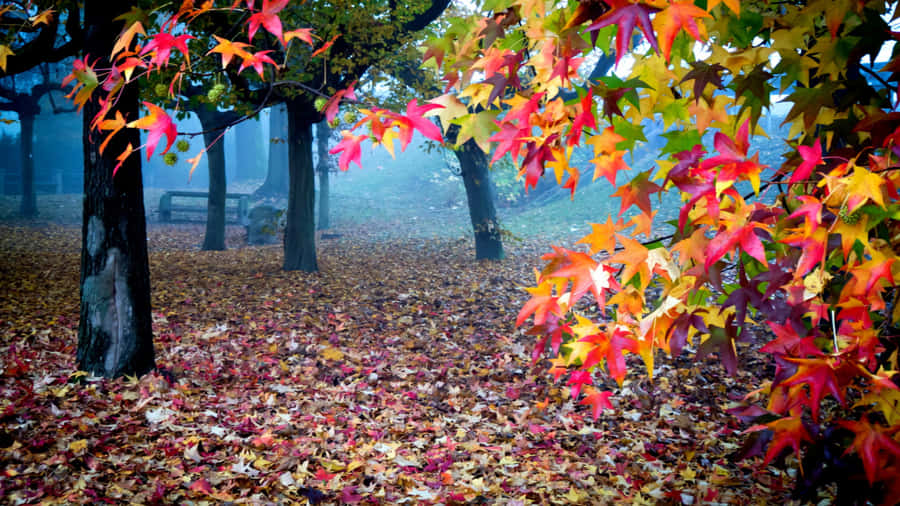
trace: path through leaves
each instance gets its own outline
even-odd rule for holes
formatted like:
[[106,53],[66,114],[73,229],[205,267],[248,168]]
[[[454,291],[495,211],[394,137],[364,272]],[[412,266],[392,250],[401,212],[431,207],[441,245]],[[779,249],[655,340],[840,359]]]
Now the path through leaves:
[[575,405],[565,384],[553,384],[546,360],[531,366],[532,339],[511,327],[533,276],[527,269],[542,251],[526,243],[509,245],[510,257],[501,263],[473,263],[471,243],[447,240],[377,240],[362,230],[320,241],[320,274],[281,272],[281,247],[241,248],[241,229],[229,229],[229,252],[196,252],[200,227],[151,227],[149,240],[158,371],[139,379],[106,380],[87,377],[75,370],[78,308],[79,227],[0,227],[0,374],[0,470],[0,501],[7,503],[202,503],[451,504],[754,503],[785,502],[788,477],[731,461],[742,437],[733,419],[724,413],[729,394],[740,397],[756,384],[752,374],[723,380],[715,357],[680,370],[661,359],[653,384],[628,380],[612,401],[615,407],[593,422],[588,407]]

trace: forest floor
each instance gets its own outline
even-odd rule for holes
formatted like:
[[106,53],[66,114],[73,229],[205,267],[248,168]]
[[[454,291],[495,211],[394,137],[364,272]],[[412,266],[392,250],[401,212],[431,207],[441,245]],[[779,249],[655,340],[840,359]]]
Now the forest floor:
[[319,240],[319,274],[281,271],[281,246],[245,247],[242,228],[228,227],[228,252],[199,252],[200,225],[150,225],[149,242],[157,371],[140,378],[102,379],[87,376],[76,369],[80,226],[19,224],[0,226],[0,503],[48,503],[208,504],[229,501],[254,504],[464,504],[783,504],[789,500],[792,476],[773,467],[761,468],[757,459],[738,462],[733,457],[746,437],[742,426],[725,411],[731,401],[756,387],[760,362],[749,353],[737,378],[727,378],[716,359],[657,358],[653,384],[635,373],[620,387],[608,380],[615,408],[596,419],[547,373],[547,360],[532,364],[533,338],[512,326],[547,242],[524,240],[507,244],[507,258],[500,262],[473,262],[471,240],[405,237],[370,228],[342,228],[340,237]]

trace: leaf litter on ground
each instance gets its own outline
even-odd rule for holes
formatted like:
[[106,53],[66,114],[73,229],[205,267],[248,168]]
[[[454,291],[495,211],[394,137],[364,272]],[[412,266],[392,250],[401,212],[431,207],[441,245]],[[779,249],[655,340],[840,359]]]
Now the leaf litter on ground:
[[621,387],[606,379],[614,409],[602,412],[597,420],[548,374],[548,360],[531,364],[533,339],[512,326],[546,242],[527,240],[507,245],[507,258],[500,262],[474,262],[471,241],[390,237],[365,228],[343,231],[339,237],[319,241],[319,274],[281,271],[281,246],[242,247],[242,228],[228,227],[228,252],[197,252],[202,227],[152,225],[148,236],[157,370],[141,378],[100,379],[76,369],[80,228],[0,226],[0,279],[4,295],[0,304],[0,456],[0,501],[9,504],[115,503],[380,504],[711,504],[763,504],[787,502],[792,477],[774,468],[758,469],[733,457],[746,437],[737,421],[725,413],[728,402],[756,388],[758,380],[751,367],[728,379],[716,359],[658,359],[653,382],[631,375]]

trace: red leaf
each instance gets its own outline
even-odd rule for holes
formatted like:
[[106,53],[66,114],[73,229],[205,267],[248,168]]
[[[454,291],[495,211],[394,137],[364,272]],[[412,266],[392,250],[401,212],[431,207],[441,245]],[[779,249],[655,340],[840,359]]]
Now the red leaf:
[[879,478],[879,471],[883,469],[885,463],[888,459],[880,456],[884,454],[893,455],[894,460],[900,459],[900,444],[891,436],[898,431],[898,427],[893,427],[887,430],[864,421],[850,421],[838,420],[838,424],[854,432],[855,436],[852,447],[862,460],[868,481],[872,484]]
[[804,384],[808,385],[809,395],[808,403],[814,420],[818,420],[819,409],[826,390],[832,394],[843,406],[844,402],[844,395],[833,365],[830,359],[824,358],[801,359],[788,357],[784,359],[797,365],[797,371],[782,384],[786,386]]
[[248,38],[251,42],[260,25],[273,35],[285,46],[285,41],[283,37],[282,26],[281,20],[277,14],[287,6],[289,0],[274,0],[271,2],[268,0],[263,0],[262,10],[250,16],[248,21],[249,25],[248,30]]
[[767,451],[763,465],[767,465],[771,460],[779,455],[783,449],[789,446],[793,448],[798,457],[800,456],[800,444],[803,442],[813,442],[812,438],[803,423],[801,417],[797,416],[792,416],[779,419],[764,425],[757,425],[749,428],[746,432],[768,429],[772,430],[774,434]]
[[815,139],[812,146],[798,146],[798,150],[803,161],[795,170],[788,181],[789,184],[808,180],[815,166],[824,164],[822,157],[822,148],[819,140]]
[[585,30],[589,32],[598,30],[606,26],[614,24],[617,26],[616,43],[616,66],[622,56],[627,53],[635,25],[639,24],[640,28],[651,45],[656,51],[660,51],[649,15],[659,11],[657,8],[642,4],[616,2],[620,4],[605,14],[595,23]]
[[592,410],[592,415],[595,420],[597,419],[602,411],[606,409],[613,410],[613,407],[608,398],[612,395],[612,391],[594,391],[584,397],[579,403],[581,405],[590,405]]
[[148,110],[150,114],[127,124],[128,128],[138,128],[148,130],[147,141],[147,159],[149,160],[153,153],[161,137],[165,135],[167,139],[167,145],[162,153],[167,153],[177,136],[177,130],[175,124],[165,111],[158,106],[148,102],[143,102],[143,104]]
[[350,162],[355,162],[361,169],[362,167],[360,159],[361,155],[360,143],[369,137],[366,135],[361,135],[357,136],[347,131],[342,132],[343,139],[333,148],[328,153],[333,154],[341,153],[339,160],[339,168],[342,170],[348,170]]

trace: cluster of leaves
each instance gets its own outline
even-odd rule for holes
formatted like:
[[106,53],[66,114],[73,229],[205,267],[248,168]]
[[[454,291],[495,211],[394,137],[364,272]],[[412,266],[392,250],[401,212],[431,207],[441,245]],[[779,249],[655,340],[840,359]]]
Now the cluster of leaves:
[[[597,386],[602,369],[622,385],[629,369],[624,355],[638,354],[652,377],[657,349],[677,357],[687,348],[699,358],[715,352],[729,372],[735,372],[754,324],[770,327],[773,339],[761,348],[775,360],[774,376],[734,412],[764,434],[747,454],[764,453],[763,466],[792,448],[798,455],[807,447],[803,470],[814,494],[830,476],[866,477],[870,498],[896,497],[900,483],[900,390],[893,378],[897,370],[898,266],[898,119],[891,93],[896,92],[900,59],[876,60],[895,37],[887,22],[895,2],[805,2],[650,0],[569,1],[550,8],[544,2],[497,0],[483,3],[484,14],[454,20],[444,37],[431,43],[426,53],[455,92],[433,101],[445,105],[466,99],[468,107],[445,107],[441,120],[458,122],[483,144],[492,144],[494,162],[508,153],[516,160],[529,188],[549,169],[574,193],[583,169],[570,165],[572,146],[587,144],[593,148],[593,178],[607,177],[622,205],[618,218],[609,217],[582,240],[590,254],[554,246],[516,323],[534,318],[529,332],[540,337],[533,357],[552,351],[555,377],[562,377],[596,416],[609,407],[612,392]],[[793,105],[785,120],[790,127],[782,166],[766,168],[751,150],[751,134],[763,134],[758,121],[777,90]],[[653,168],[633,172],[623,155],[643,139],[643,127],[649,119],[663,120],[666,141]],[[681,208],[672,235],[643,244],[633,237],[659,229],[651,196],[669,192],[681,195]],[[614,49],[620,72],[631,62],[630,75],[584,82],[578,70],[593,51]],[[703,145],[704,132],[713,133],[712,151]],[[565,90],[577,90],[579,98],[565,102]],[[745,196],[737,188],[753,188]]]
[[719,394],[725,385],[740,391],[757,382],[748,371],[732,382],[711,359],[684,370],[665,368],[652,384],[636,379],[625,384],[635,398],[622,398],[618,416],[592,422],[564,389],[546,382],[546,366],[531,367],[530,338],[517,333],[507,315],[524,298],[514,285],[528,281],[528,260],[543,247],[540,241],[519,244],[502,263],[472,264],[467,246],[450,239],[413,241],[393,224],[382,231],[369,226],[348,228],[343,239],[323,241],[323,272],[314,276],[281,271],[280,247],[244,248],[238,226],[230,234],[228,252],[196,252],[197,226],[151,226],[147,239],[154,282],[153,299],[159,370],[141,378],[95,379],[77,372],[73,350],[77,334],[80,226],[0,227],[0,285],[9,296],[0,300],[0,487],[4,503],[78,504],[87,503],[159,504],[216,502],[308,504],[467,504],[487,501],[508,504],[594,504],[599,501],[639,503],[719,501],[734,504],[749,496],[770,504],[784,503],[791,478],[775,470],[760,473],[727,457],[741,443]]

